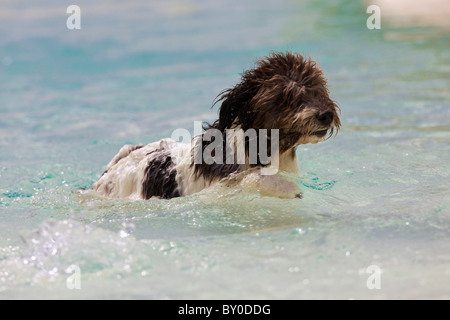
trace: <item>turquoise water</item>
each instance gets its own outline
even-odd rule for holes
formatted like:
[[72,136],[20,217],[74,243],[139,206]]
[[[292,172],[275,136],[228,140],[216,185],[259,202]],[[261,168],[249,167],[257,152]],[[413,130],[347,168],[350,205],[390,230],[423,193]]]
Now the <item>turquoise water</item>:
[[[73,3],[47,0],[34,4],[19,0],[1,3],[0,18],[0,299],[30,298],[59,298],[242,299],[367,299],[450,298],[450,154],[450,33],[446,26],[395,26],[383,17],[381,30],[366,29],[366,5],[353,1],[255,1],[110,1],[106,5],[77,0],[81,10],[81,30],[66,29],[66,7]],[[319,61],[327,76],[332,97],[341,105],[343,128],[337,137],[321,144],[301,146],[298,151],[304,197],[300,200],[283,200],[242,193],[237,189],[212,189],[191,197],[139,202],[82,197],[76,189],[90,187],[123,143],[147,143],[170,135],[175,128],[193,129],[193,121],[214,121],[218,109],[209,109],[218,92],[237,83],[240,72],[251,67],[257,58],[279,50],[299,51]],[[369,289],[367,267],[375,265],[381,270],[379,289]],[[79,268],[80,289],[69,289],[68,280],[73,279],[73,264]]]

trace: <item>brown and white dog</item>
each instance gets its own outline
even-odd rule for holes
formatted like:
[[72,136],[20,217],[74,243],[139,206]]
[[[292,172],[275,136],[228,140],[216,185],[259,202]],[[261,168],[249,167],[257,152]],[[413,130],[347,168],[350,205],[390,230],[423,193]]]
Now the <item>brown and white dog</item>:
[[[191,143],[184,144],[168,138],[145,145],[125,145],[107,166],[105,172],[92,188],[101,195],[112,198],[146,199],[155,198],[163,198],[167,199],[194,194],[214,184],[239,185],[246,190],[255,191],[264,195],[285,198],[301,197],[301,192],[295,180],[299,177],[296,149],[299,144],[316,143],[326,140],[340,129],[339,108],[335,102],[330,99],[326,80],[321,69],[311,60],[296,53],[274,53],[264,59],[259,60],[255,68],[244,73],[240,83],[234,87],[223,91],[215,102],[221,102],[219,117],[214,123],[205,127],[206,131],[211,130],[219,131],[224,138],[229,129],[255,130],[257,139],[262,129],[268,129],[264,132],[277,132],[277,150],[269,150],[272,155],[276,154],[278,158],[276,175],[261,174],[260,169],[270,166],[272,162],[250,161],[250,140],[247,134],[244,142],[245,162],[213,161],[194,162],[194,154],[200,154],[217,141],[204,133],[192,139]],[[223,148],[214,148],[213,155],[214,159],[224,160],[229,141],[223,138]],[[271,133],[267,133],[266,140],[274,140]]]

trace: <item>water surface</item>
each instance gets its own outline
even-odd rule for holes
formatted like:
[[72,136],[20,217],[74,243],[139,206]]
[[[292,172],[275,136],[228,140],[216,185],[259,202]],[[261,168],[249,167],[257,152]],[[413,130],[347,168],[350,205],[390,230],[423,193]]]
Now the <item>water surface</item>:
[[[66,8],[71,4],[48,0],[33,4],[18,0],[2,2],[0,22],[0,299],[34,298],[257,299],[371,299],[450,298],[450,207],[449,203],[450,73],[449,31],[443,26],[397,26],[384,19],[381,30],[366,29],[366,4],[341,0],[328,4],[315,1],[166,1],[162,2],[110,1],[106,4],[77,1],[82,10],[82,30],[66,29]],[[125,143],[148,143],[171,135],[175,128],[193,129],[193,121],[213,121],[218,108],[210,109],[216,94],[239,81],[239,74],[252,66],[258,57],[284,50],[297,51],[319,61],[327,76],[331,95],[341,107],[343,127],[337,137],[321,144],[300,146],[298,153],[304,199],[284,200],[242,193],[239,189],[214,189],[186,198],[137,202],[80,197],[76,189],[91,187],[117,150]],[[380,289],[368,289],[368,267],[374,265],[382,270]],[[81,288],[70,290],[67,285],[73,264],[80,269]]]

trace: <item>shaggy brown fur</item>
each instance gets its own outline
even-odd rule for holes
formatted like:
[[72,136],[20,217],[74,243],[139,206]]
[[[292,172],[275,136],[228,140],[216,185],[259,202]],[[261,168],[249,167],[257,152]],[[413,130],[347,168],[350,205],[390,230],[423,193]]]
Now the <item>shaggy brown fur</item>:
[[[244,73],[240,83],[218,95],[214,104],[221,102],[218,120],[204,129],[210,129],[202,135],[193,138],[193,144],[183,144],[171,139],[165,139],[145,145],[132,146],[125,145],[108,165],[103,176],[92,187],[102,196],[134,199],[171,198],[194,194],[222,180],[223,184],[227,186],[240,185],[243,190],[255,191],[263,195],[276,196],[282,198],[300,197],[301,191],[296,182],[299,173],[296,155],[296,147],[301,144],[320,142],[332,136],[340,128],[339,108],[330,98],[323,73],[314,62],[295,53],[286,52],[273,54],[259,61],[254,68]],[[236,135],[238,142],[227,141],[229,133],[242,133],[244,137]],[[222,142],[214,141],[212,137],[221,138]],[[278,169],[286,174],[277,175]]]
[[[310,142],[312,136],[323,137],[328,133],[328,139],[341,128],[338,114],[339,108],[335,102],[330,99],[326,81],[322,71],[315,62],[296,53],[287,52],[285,53],[274,53],[264,59],[258,61],[256,67],[244,73],[240,83],[218,95],[214,104],[221,102],[219,117],[212,125],[207,125],[204,129],[218,129],[225,135],[226,129],[235,128],[241,128],[245,131],[250,128],[257,129],[269,129],[279,129],[280,147],[280,155],[285,152],[295,152],[295,148],[300,144]],[[195,172],[210,180],[221,178],[239,170],[239,164],[203,164],[195,164]],[[209,144],[203,142],[203,150]],[[261,162],[251,166],[262,166]],[[225,160],[225,151],[222,156]]]

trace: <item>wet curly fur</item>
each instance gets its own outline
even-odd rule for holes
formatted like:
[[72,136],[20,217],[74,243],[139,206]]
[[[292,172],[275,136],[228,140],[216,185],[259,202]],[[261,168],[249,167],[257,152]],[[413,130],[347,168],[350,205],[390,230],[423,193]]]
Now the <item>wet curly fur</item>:
[[[232,88],[226,89],[219,94],[214,104],[221,102],[219,117],[213,124],[205,126],[205,129],[218,129],[225,135],[226,130],[232,128],[240,128],[245,131],[250,128],[259,129],[280,129],[280,154],[287,151],[301,143],[308,143],[309,137],[319,134],[328,134],[328,138],[338,131],[341,125],[338,114],[340,107],[330,98],[326,80],[323,75],[323,71],[317,66],[315,62],[296,53],[285,52],[287,53],[274,53],[265,59],[258,60],[256,68],[246,71],[243,75],[240,83]],[[218,176],[222,177],[236,170],[237,164],[210,165],[198,164],[195,168],[196,172],[201,174],[212,180]],[[250,166],[262,166],[258,162]],[[203,143],[203,150],[208,144]]]
[[[268,129],[279,129],[279,145],[280,169],[292,174],[299,174],[295,150],[298,145],[323,141],[334,135],[340,129],[339,107],[329,96],[327,85],[323,72],[315,62],[297,53],[274,53],[263,59],[259,60],[254,68],[245,72],[237,85],[221,92],[216,98],[214,105],[220,103],[219,117],[214,123],[206,125],[204,129],[218,129],[225,138],[226,130],[238,128],[244,131],[250,129]],[[92,188],[101,194],[110,197],[126,197],[138,199],[148,199],[153,197],[168,198],[193,194],[231,175],[253,171],[248,169],[267,166],[259,162],[250,165],[218,163],[208,164],[204,162],[198,164],[193,161],[193,153],[198,147],[202,152],[214,139],[204,140],[202,135],[199,139],[194,138],[192,144],[181,144],[167,138],[144,146],[124,146],[108,165],[104,174]],[[292,197],[297,196],[299,191],[284,185],[274,178],[264,178],[256,176],[251,184],[261,190],[266,190],[269,195]],[[248,157],[248,137],[245,144]],[[225,160],[225,151],[222,156]]]

